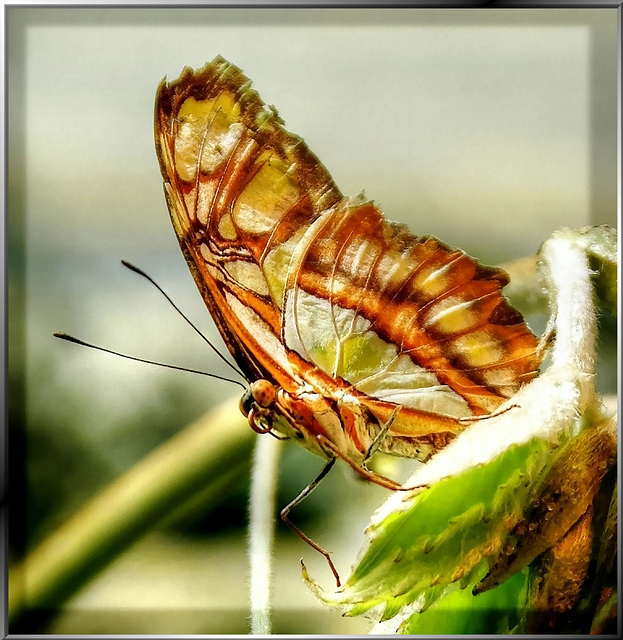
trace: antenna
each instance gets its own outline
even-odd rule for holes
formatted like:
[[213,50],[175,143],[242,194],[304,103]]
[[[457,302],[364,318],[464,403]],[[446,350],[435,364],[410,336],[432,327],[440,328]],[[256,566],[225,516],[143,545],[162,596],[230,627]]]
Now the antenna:
[[147,274],[139,268],[133,265],[127,261],[122,259],[121,261],[124,266],[145,278],[160,291],[160,292],[181,316],[210,347],[219,357],[221,360],[246,381],[249,381],[247,377],[236,367],[226,359],[214,345],[190,320],[179,308],[162,288]]
[[84,346],[119,356],[124,358],[157,366],[194,373],[233,383],[241,387],[246,390],[246,386],[238,381],[214,374],[197,370],[156,362],[132,356],[92,344],[86,342],[62,332],[56,332],[52,334],[58,338]]

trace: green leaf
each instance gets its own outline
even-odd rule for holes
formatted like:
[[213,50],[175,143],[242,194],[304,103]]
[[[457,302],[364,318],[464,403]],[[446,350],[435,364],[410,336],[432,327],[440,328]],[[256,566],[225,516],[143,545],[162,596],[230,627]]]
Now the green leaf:
[[454,587],[449,594],[435,602],[430,608],[421,613],[415,613],[403,622],[398,629],[399,633],[412,635],[451,634],[477,634],[506,633],[518,624],[525,599],[526,587],[526,572],[519,572],[500,586],[475,597],[469,588]]
[[604,628],[608,623],[609,621],[616,620],[618,604],[618,596],[616,591],[613,591],[599,604],[591,626],[591,634],[599,634],[604,632]]
[[[535,438],[524,444],[512,446],[489,462],[470,468],[459,474],[444,479],[418,494],[407,507],[390,513],[383,521],[369,529],[369,545],[345,585],[333,594],[318,594],[324,601],[332,605],[346,605],[347,615],[357,615],[379,605],[385,605],[383,619],[389,619],[404,607],[417,601],[417,610],[424,608],[445,592],[443,587],[463,579],[469,580],[472,571],[484,572],[483,559],[499,551],[507,532],[521,517],[530,488],[551,455],[551,446],[547,441]],[[311,583],[317,592],[320,588]]]
[[499,551],[486,578],[477,585],[477,591],[483,591],[502,582],[515,572],[525,567],[537,556],[560,541],[590,506],[608,470],[615,463],[617,447],[615,425],[612,420],[607,419],[585,429],[578,435],[567,442],[556,451],[530,495],[530,503],[523,517],[513,528],[504,548]]

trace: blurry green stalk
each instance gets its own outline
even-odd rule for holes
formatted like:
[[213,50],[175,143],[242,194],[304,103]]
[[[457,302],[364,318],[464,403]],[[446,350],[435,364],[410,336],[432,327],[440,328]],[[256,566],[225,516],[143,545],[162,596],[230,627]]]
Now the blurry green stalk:
[[8,611],[9,623],[13,624],[30,610],[57,610],[63,602],[130,545],[151,529],[158,521],[173,517],[176,511],[183,510],[186,502],[200,495],[203,502],[219,499],[227,485],[248,472],[250,456],[255,436],[238,409],[238,398],[226,402],[194,423],[159,447],[96,496],[63,525],[50,535],[19,564],[9,570],[9,590]]

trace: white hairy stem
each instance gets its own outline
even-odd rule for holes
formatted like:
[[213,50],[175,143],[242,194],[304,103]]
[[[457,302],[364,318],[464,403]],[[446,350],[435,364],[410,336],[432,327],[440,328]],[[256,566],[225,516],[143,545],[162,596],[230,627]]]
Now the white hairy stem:
[[249,545],[248,549],[250,565],[250,611],[251,635],[271,635],[271,619],[270,600],[272,569],[272,551],[275,527],[276,497],[279,465],[283,443],[267,434],[257,436],[252,463],[251,490],[249,505]]

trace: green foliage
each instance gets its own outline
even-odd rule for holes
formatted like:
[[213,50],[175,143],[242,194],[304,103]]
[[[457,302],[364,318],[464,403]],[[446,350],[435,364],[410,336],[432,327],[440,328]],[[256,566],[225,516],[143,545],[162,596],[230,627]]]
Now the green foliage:
[[416,495],[407,508],[395,511],[370,531],[370,543],[345,585],[335,594],[324,597],[328,603],[346,605],[349,615],[357,615],[381,604],[385,607],[383,619],[390,618],[406,606],[416,603],[418,609],[425,608],[447,593],[446,587],[461,580],[474,582],[472,576],[483,576],[483,560],[499,551],[510,528],[519,521],[531,487],[551,455],[551,447],[546,441],[534,439],[527,443],[512,447],[487,464],[470,468],[464,472],[444,479]]
[[399,633],[412,635],[453,634],[477,634],[504,633],[513,630],[519,623],[526,590],[526,572],[519,572],[497,588],[475,597],[469,588],[460,589],[459,585],[447,591],[446,595],[424,611],[412,615],[403,622],[398,629]]

